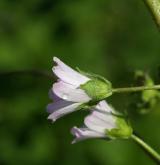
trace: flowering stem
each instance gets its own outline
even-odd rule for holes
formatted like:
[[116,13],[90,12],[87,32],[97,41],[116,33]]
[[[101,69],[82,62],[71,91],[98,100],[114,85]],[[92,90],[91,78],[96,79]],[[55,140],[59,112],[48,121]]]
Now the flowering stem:
[[155,85],[151,86],[146,86],[132,87],[117,88],[112,89],[112,92],[115,93],[126,93],[133,92],[137,92],[145,90],[156,90],[160,89],[160,85]]
[[149,9],[152,15],[155,22],[159,29],[160,29],[160,0],[144,0],[145,3]]
[[146,143],[139,137],[138,136],[133,134],[131,137],[146,153],[158,164],[160,164],[160,154],[159,154],[151,147]]

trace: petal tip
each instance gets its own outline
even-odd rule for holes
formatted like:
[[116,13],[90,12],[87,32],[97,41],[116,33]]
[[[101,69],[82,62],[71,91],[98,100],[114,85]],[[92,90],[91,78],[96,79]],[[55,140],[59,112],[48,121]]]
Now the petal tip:
[[76,140],[74,140],[70,143],[73,144],[77,143],[76,142]]
[[72,131],[70,131],[72,135],[75,135],[75,133],[77,129],[77,127],[75,126],[70,130]]
[[47,119],[49,120],[53,120],[52,121],[53,124],[56,120],[57,119],[53,118],[50,114]]
[[61,60],[55,56],[53,58],[54,63],[55,62],[57,62]]

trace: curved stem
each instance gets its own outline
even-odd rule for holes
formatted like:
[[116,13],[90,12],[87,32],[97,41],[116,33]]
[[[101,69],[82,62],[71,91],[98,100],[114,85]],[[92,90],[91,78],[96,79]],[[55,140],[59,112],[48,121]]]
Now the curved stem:
[[159,154],[151,147],[146,143],[139,137],[138,136],[133,134],[131,137],[146,153],[158,164],[160,164],[160,154]]
[[136,92],[146,90],[156,90],[160,89],[160,85],[154,85],[152,86],[146,86],[132,87],[119,88],[115,88],[111,91],[114,93],[123,93]]
[[152,15],[155,22],[159,29],[160,29],[160,0],[144,0],[145,3],[149,9],[151,13],[151,15]]

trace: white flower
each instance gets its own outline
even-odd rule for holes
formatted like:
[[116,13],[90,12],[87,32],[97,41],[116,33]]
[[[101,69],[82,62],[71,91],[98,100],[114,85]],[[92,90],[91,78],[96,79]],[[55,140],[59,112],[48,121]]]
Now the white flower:
[[71,68],[65,64],[59,59],[57,57],[53,57],[55,58],[53,59],[56,64],[57,65],[52,68],[53,72],[58,78],[57,82],[53,84],[53,86],[50,92],[50,97],[53,101],[54,102],[50,104],[47,106],[47,110],[50,114],[51,113],[48,118],[54,121],[59,118],[74,111],[81,105],[90,101],[91,99],[85,92],[84,90],[80,88],[80,85],[82,85],[89,81],[91,79],[79,73]]
[[120,118],[112,114],[115,113],[116,113],[115,110],[108,105],[106,101],[101,101],[91,112],[85,119],[84,122],[85,126],[81,128],[74,127],[71,129],[71,133],[76,137],[73,141],[72,143],[75,143],[82,140],[93,138],[106,138],[113,139],[118,137],[121,138],[128,138],[132,133],[132,129],[126,122],[123,118]]
[[71,143],[75,143],[75,142],[91,138],[107,138],[106,131],[107,129],[111,129],[116,127],[115,119],[112,114],[112,110],[109,106],[105,101],[101,101],[91,112],[91,114],[90,114],[86,117],[84,121],[85,127],[80,128],[74,127],[72,128],[71,133],[76,136],[76,139]]

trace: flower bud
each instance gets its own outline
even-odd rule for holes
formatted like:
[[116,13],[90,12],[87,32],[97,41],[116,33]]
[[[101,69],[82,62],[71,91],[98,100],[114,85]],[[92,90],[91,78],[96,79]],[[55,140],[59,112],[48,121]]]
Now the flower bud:
[[110,82],[104,79],[100,78],[94,78],[90,80],[84,84],[83,84],[80,86],[82,90],[83,89],[88,95],[88,96],[92,98],[92,101],[99,101],[105,99],[105,98],[110,96],[111,94],[112,96],[112,86]]
[[124,139],[128,138],[132,135],[133,131],[133,130],[129,123],[122,117],[114,117],[116,118],[115,123],[116,121],[116,125],[117,127],[110,130],[108,130],[106,134],[111,138],[115,139],[116,138],[126,138]]
[[92,109],[90,114],[89,115],[85,117],[83,127],[78,128],[76,126],[72,128],[71,132],[75,137],[75,138],[72,142],[72,144],[83,140],[94,138],[99,138],[109,140],[120,138],[124,138],[126,139],[130,137],[131,137],[133,130],[132,132],[132,128],[128,123],[118,112],[114,110],[112,106],[109,106],[105,100],[104,100],[102,101],[101,101]]

